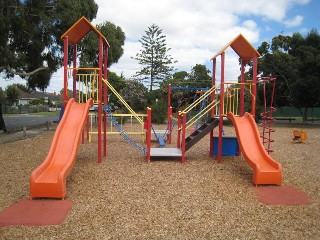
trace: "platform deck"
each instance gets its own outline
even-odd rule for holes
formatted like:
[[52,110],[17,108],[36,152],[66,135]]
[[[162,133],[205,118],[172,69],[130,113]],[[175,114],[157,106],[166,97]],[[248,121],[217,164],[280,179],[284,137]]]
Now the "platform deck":
[[153,157],[180,157],[182,156],[182,152],[181,149],[177,148],[151,148],[150,151],[150,156]]

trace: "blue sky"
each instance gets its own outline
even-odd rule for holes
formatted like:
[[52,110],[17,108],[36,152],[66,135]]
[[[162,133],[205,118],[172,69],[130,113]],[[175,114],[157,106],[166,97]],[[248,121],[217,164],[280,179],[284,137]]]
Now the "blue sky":
[[[106,4],[106,0],[95,0],[99,6],[98,14],[93,24],[110,21],[121,27],[127,36],[124,48],[124,54],[117,64],[111,65],[110,70],[123,75],[129,79],[140,67],[136,61],[131,58],[142,48],[138,40],[152,23],[157,24],[163,31],[167,38],[167,44],[171,49],[170,54],[177,62],[174,67],[179,71],[190,71],[195,64],[204,64],[211,69],[210,58],[218,52],[223,46],[234,38],[241,32],[253,46],[257,47],[264,41],[270,42],[274,36],[279,34],[290,35],[295,32],[300,32],[304,35],[314,27],[320,32],[319,18],[320,14],[320,0],[244,0],[240,1],[232,0],[215,1],[211,0],[162,0],[160,4],[158,1],[142,0],[131,1],[123,0],[109,0]],[[226,57],[226,80],[236,79],[239,73],[238,58],[230,49]],[[60,91],[63,85],[62,68],[53,75],[50,85],[47,89],[48,92]],[[20,79],[6,81],[0,81],[0,87],[5,87],[9,84],[17,82],[24,83]]]

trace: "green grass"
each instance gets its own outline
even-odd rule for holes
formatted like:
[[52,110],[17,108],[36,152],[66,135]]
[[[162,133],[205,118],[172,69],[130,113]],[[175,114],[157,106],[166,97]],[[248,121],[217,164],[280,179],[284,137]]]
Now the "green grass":
[[55,111],[53,112],[42,112],[34,113],[30,113],[30,115],[37,116],[58,116],[60,112],[59,111]]
[[[43,117],[44,116],[59,116],[60,112],[61,111],[56,111],[54,112],[42,112],[34,113],[30,113],[30,115],[35,116]],[[20,114],[3,114],[4,117],[11,117],[20,116]]]

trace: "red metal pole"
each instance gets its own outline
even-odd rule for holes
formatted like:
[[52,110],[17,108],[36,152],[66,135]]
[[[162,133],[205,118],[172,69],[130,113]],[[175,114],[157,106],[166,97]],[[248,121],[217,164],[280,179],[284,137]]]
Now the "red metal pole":
[[[74,45],[73,54],[73,72],[72,70],[73,76],[73,97],[77,103],[78,102],[82,101],[79,98],[78,101],[77,100],[77,94],[76,89],[77,91],[76,82],[77,84],[76,79],[77,75],[76,77],[77,70],[76,72],[77,60],[77,45]],[[80,92],[80,89],[79,90]]]
[[167,92],[168,96],[168,108],[171,107],[171,84],[169,84],[168,87],[168,94]]
[[168,126],[169,133],[168,138],[168,143],[171,144],[172,140],[172,132],[173,128],[172,117],[172,108],[170,105],[168,115],[169,115],[168,120],[169,121]]
[[168,100],[166,101],[168,101],[167,106],[168,109],[167,114],[167,121],[169,134],[168,137],[168,141],[170,145],[171,141],[172,137],[171,138],[172,132],[172,115],[171,98],[171,84],[169,84],[168,87],[168,91],[167,95]]
[[[216,58],[214,58],[212,64],[213,62],[212,69],[212,86],[213,88],[216,84]],[[213,130],[211,130],[210,135],[210,141],[209,152],[209,156],[213,156]],[[215,101],[215,91],[213,91],[211,95],[211,100],[212,102]],[[214,117],[215,113],[215,108],[212,108],[211,113],[211,117]]]
[[65,109],[68,101],[68,96],[67,92],[68,86],[68,36],[65,36],[64,39],[64,83],[63,100],[63,109]]
[[184,163],[185,161],[185,150],[186,140],[185,142],[186,138],[186,115],[184,112],[182,115],[182,139],[181,148],[182,152],[181,163]]
[[[105,46],[104,49],[104,70],[103,68],[104,75],[104,79],[107,79],[108,75],[107,70],[108,72],[108,64],[107,66],[108,60],[108,46]],[[106,112],[104,112],[104,155],[102,156],[106,156],[107,150],[107,119]],[[107,85],[105,84],[103,84],[104,88],[104,104],[107,105],[108,103],[108,92]]]
[[254,55],[253,62],[253,84],[252,89],[253,87],[253,93],[254,99],[252,100],[252,104],[251,115],[252,113],[253,117],[255,117],[256,107],[256,97],[257,81],[257,72],[258,60],[257,55]]
[[244,73],[245,69],[245,63],[243,59],[241,59],[241,78],[240,95],[240,112],[239,110],[240,116],[243,116],[244,114],[244,93],[245,87],[244,85],[245,81],[245,77]]
[[181,116],[179,111],[178,114],[178,127],[177,142],[177,148],[181,148],[180,140],[181,138]]
[[152,112],[151,108],[148,107],[147,110],[147,133],[146,137],[147,145],[147,161],[150,162],[150,158],[151,142],[151,126]]
[[101,36],[99,39],[99,70],[98,89],[98,163],[102,163],[102,154],[101,148],[102,138],[101,134],[102,128],[102,87],[102,73],[103,67],[102,69],[103,55],[103,40]]
[[86,129],[87,131],[86,130],[87,142],[89,139],[89,133],[90,119],[89,114],[87,117],[86,125]]
[[218,163],[221,163],[222,159],[222,141],[223,123],[224,104],[224,73],[225,57],[225,53],[224,51],[221,55],[221,77],[220,96],[220,104],[219,123],[219,131],[218,150]]

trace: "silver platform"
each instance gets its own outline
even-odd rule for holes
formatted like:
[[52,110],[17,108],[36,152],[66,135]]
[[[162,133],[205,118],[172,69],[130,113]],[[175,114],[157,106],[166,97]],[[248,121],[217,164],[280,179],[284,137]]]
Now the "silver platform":
[[150,156],[153,157],[180,157],[182,156],[182,152],[181,149],[177,148],[151,148],[150,151]]

